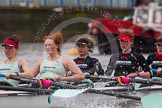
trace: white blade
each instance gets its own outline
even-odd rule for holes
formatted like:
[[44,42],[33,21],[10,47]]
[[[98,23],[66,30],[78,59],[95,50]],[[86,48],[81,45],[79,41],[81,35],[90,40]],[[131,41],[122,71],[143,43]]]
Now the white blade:
[[52,96],[64,98],[68,98],[76,96],[86,91],[87,90],[89,89],[58,89],[60,90],[56,90],[52,95]]
[[162,93],[156,93],[158,94],[153,94],[142,97],[141,100],[143,107],[144,108],[162,108],[162,102],[161,101],[162,97]]

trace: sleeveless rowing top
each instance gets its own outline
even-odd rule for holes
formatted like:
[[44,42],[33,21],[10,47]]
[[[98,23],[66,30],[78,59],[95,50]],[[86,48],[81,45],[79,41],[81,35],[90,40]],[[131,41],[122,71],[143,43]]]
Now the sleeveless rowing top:
[[64,66],[62,62],[63,56],[60,56],[60,58],[56,60],[53,61],[49,60],[47,59],[49,58],[45,58],[42,62],[40,66],[40,78],[52,78],[53,79],[55,74],[58,75],[62,76],[66,76],[66,72],[64,68]]
[[[0,73],[6,74],[7,73],[13,73],[18,72],[22,72],[22,68],[20,67],[19,62],[20,58],[18,58],[15,62],[11,63],[6,63],[6,61],[0,64]],[[12,86],[16,87],[20,82],[21,81],[11,80],[13,79],[8,79],[0,77],[0,82],[5,82]]]

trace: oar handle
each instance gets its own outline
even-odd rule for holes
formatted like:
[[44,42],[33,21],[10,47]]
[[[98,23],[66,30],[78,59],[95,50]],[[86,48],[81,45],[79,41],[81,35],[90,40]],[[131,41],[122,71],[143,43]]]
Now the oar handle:
[[[37,79],[34,79],[22,77],[13,75],[10,75],[10,79],[12,79],[20,81],[28,82],[33,83],[37,83]],[[6,77],[6,74],[0,73],[0,77]]]
[[52,82],[51,80],[43,79],[35,79],[27,78],[16,76],[11,75],[10,78],[12,79],[21,81],[34,84],[38,84],[39,86],[50,87]]
[[0,73],[0,77],[6,77],[6,75],[2,73]]
[[34,84],[38,84],[40,86],[48,87],[52,86],[56,86],[62,88],[63,88],[78,89],[82,87],[74,86],[76,85],[66,84],[62,82],[54,82],[48,79],[35,79],[27,78],[16,76],[10,76],[11,79],[22,81],[27,82]]
[[[10,79],[12,79],[25,82],[35,84],[39,84],[37,85],[46,87],[55,86],[63,88],[78,89],[79,89],[84,87],[79,87],[74,85],[68,84],[66,84],[62,82],[54,82],[48,79],[35,79],[22,77],[13,75],[12,76],[11,74]],[[0,77],[5,77],[5,74],[1,74],[0,72]]]
[[1,84],[0,89],[1,90],[8,90],[19,91],[23,91],[36,92],[49,93],[53,93],[54,91],[55,90],[47,89],[34,88],[30,88],[18,87],[6,86],[2,86]]
[[12,79],[25,82],[30,83],[34,83],[34,84],[38,83],[38,79],[27,78],[13,75],[12,76],[11,74],[10,79]]

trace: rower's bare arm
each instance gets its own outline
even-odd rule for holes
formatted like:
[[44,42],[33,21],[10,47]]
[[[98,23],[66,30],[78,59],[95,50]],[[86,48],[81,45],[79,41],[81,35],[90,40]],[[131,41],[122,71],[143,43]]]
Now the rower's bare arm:
[[34,78],[33,77],[33,73],[32,75],[31,69],[29,64],[26,60],[22,59],[21,58],[20,63],[19,61],[21,68],[22,66],[23,72],[19,73],[19,76],[24,77]]
[[157,70],[157,74],[160,75],[161,75],[162,68],[158,68]]
[[68,70],[72,72],[73,74],[74,72],[74,76],[62,77],[61,80],[68,81],[72,81],[76,82],[84,79],[84,74],[83,73],[73,60],[69,57],[68,56],[64,56],[63,61],[63,62],[65,69],[65,70],[69,71]]
[[133,78],[137,77],[146,78],[150,78],[150,72],[140,72],[138,73],[130,73],[128,76],[128,77]]
[[139,72],[139,77],[144,78],[150,78],[151,76],[150,72],[141,72],[140,74]]
[[43,60],[43,57],[40,57],[37,61],[32,69],[33,77],[35,77],[39,74],[40,68],[40,66]]

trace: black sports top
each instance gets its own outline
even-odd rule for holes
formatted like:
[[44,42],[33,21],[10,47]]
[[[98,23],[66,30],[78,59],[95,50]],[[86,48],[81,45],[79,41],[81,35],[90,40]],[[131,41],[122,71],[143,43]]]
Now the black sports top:
[[99,61],[100,60],[98,60],[95,58],[93,58],[89,56],[85,57],[87,58],[80,58],[78,57],[74,59],[75,62],[83,72],[87,72],[91,74],[89,75],[94,75],[94,74],[96,71],[98,75],[104,75],[104,71]]
[[150,73],[150,69],[149,66],[146,61],[143,55],[141,55],[135,52],[131,51],[131,52],[127,54],[123,54],[122,52],[115,54],[111,56],[110,61],[108,67],[110,67],[114,70],[115,70],[114,76],[119,76],[123,75],[126,76],[130,74],[130,73],[137,72],[139,67],[140,66],[141,66],[144,72],[149,71]]

